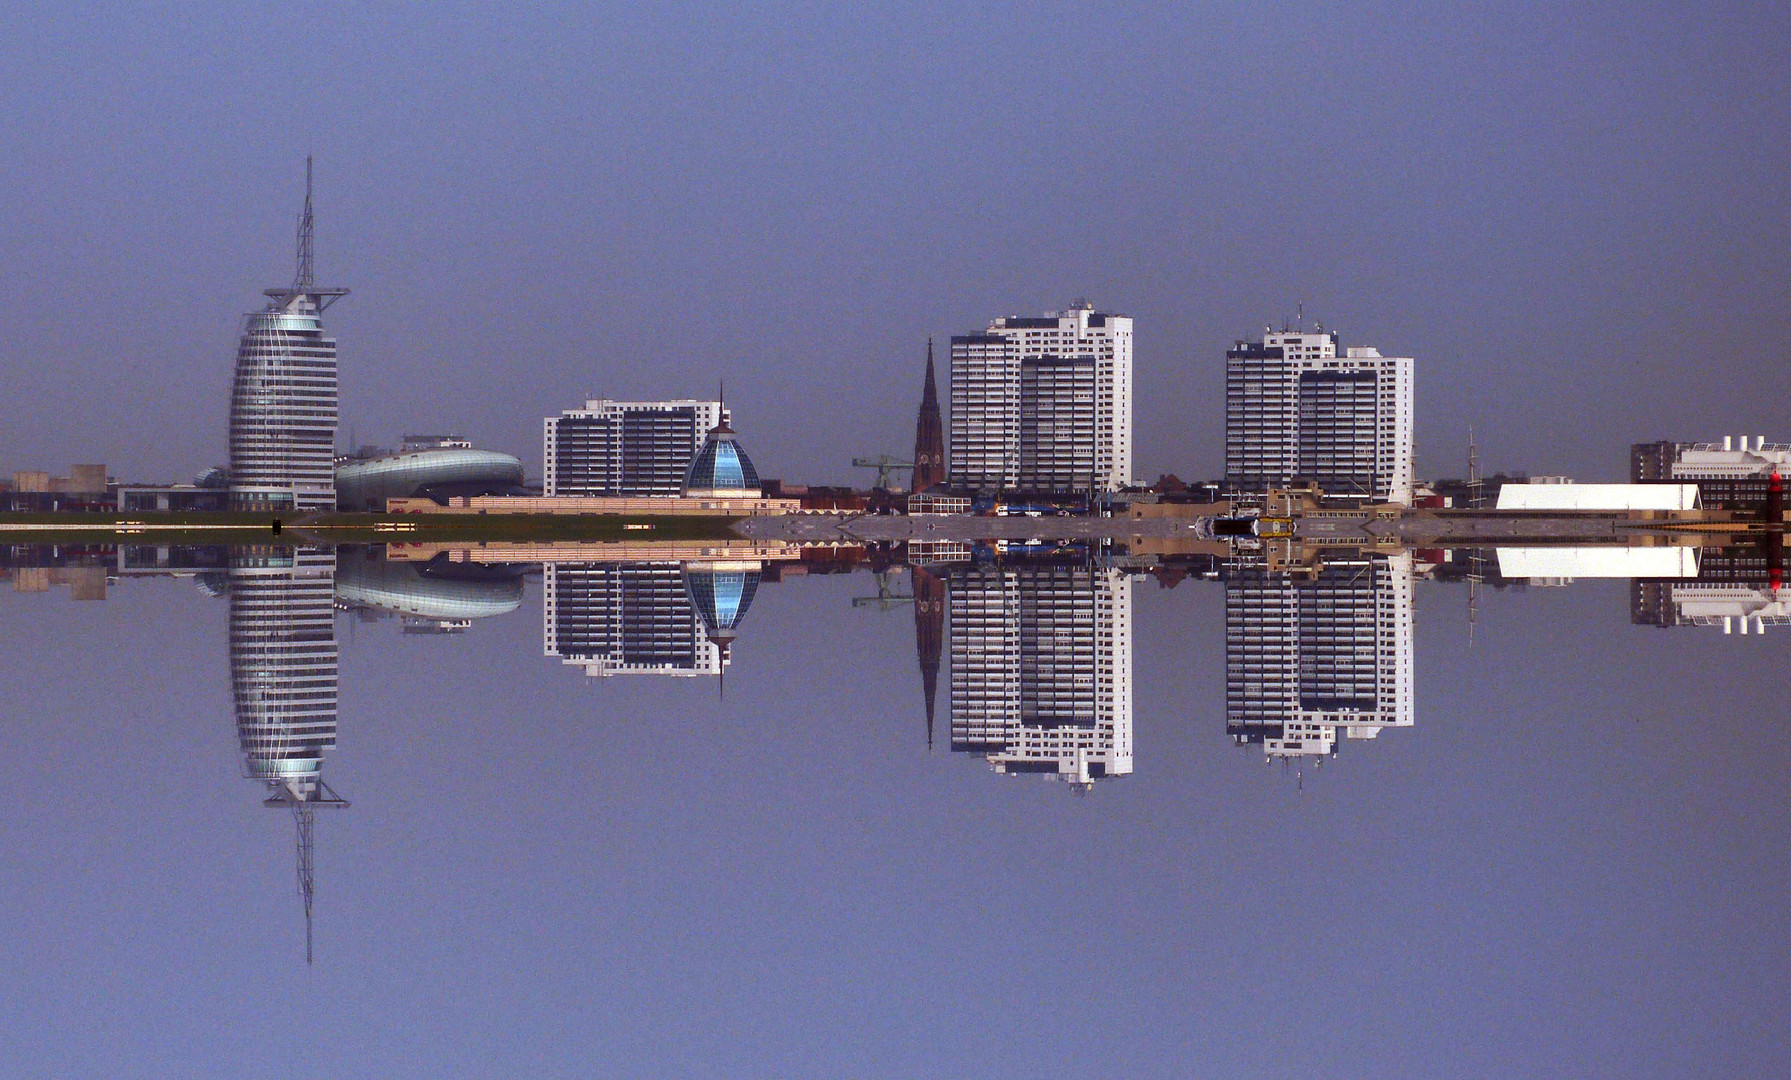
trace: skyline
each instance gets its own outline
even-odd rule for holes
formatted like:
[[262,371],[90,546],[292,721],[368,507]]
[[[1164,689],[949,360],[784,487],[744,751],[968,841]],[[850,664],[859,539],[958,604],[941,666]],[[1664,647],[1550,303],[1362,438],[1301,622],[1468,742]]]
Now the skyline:
[[0,775],[13,811],[0,816],[0,1046],[20,1076],[456,1076],[783,1077],[1671,1078],[1791,1075],[1791,772],[1786,481],[1791,469],[1791,72],[1755,44],[1791,40],[1791,4],[1779,3],[999,4],[348,5],[0,8],[0,370],[8,376],[0,418]]
[[[591,397],[682,397],[729,376],[766,474],[843,481],[852,455],[905,450],[912,377],[925,338],[975,330],[993,315],[1052,309],[1081,294],[1138,320],[1138,473],[1212,471],[1222,418],[1205,389],[1228,343],[1303,309],[1345,335],[1423,364],[1416,437],[1421,475],[1457,475],[1470,422],[1489,468],[1617,477],[1628,443],[1775,428],[1772,402],[1757,390],[1785,361],[1762,327],[1784,322],[1788,175],[1781,129],[1791,76],[1721,61],[1713,34],[1773,32],[1740,8],[1610,24],[1565,8],[1533,21],[1482,11],[1452,31],[1445,13],[1420,14],[1403,26],[1355,24],[1346,12],[1301,19],[1305,50],[1326,41],[1325,64],[1286,84],[1250,61],[1287,29],[1269,13],[1086,21],[1077,42],[1092,56],[1123,60],[1125,75],[1055,72],[1029,96],[1003,97],[998,80],[946,62],[1016,33],[999,15],[955,15],[875,40],[850,18],[781,42],[751,15],[678,30],[644,15],[604,28],[644,47],[635,65],[560,65],[568,93],[517,75],[593,33],[576,18],[531,11],[505,23],[507,46],[466,71],[445,63],[482,40],[484,15],[451,19],[429,49],[382,17],[320,20],[294,33],[341,63],[319,71],[278,56],[245,80],[218,70],[189,85],[127,48],[176,31],[128,19],[82,48],[101,63],[52,68],[63,33],[15,15],[7,51],[22,77],[7,91],[18,159],[0,169],[0,188],[24,216],[0,237],[0,316],[11,325],[3,360],[32,408],[10,414],[0,454],[24,466],[88,459],[141,462],[144,475],[181,477],[222,459],[224,411],[195,389],[224,379],[241,306],[267,272],[283,278],[300,152],[319,156],[320,270],[357,282],[357,300],[330,320],[343,349],[345,433],[446,427],[525,454],[540,417]],[[1047,139],[979,172],[975,137],[1004,129],[1051,131],[1051,119],[1099,137],[1104,153],[1049,160]],[[160,316],[125,346],[82,304],[156,280]],[[760,89],[743,115],[657,67],[674,39],[708,59],[725,86]],[[835,399],[856,427],[795,423],[777,404],[807,395]],[[1350,60],[1375,61],[1377,98],[1350,108],[1334,96]],[[389,146],[350,137],[342,116],[369,123],[394,111],[413,120]],[[779,323],[852,326],[850,336],[803,335],[797,349],[762,331],[767,304]],[[208,124],[171,128],[139,109],[198,101]],[[469,110],[452,132],[417,111],[425,96]],[[229,39],[237,29],[200,17],[179,27],[193,41]],[[276,140],[250,123],[276,107],[302,116]],[[1524,126],[1511,119],[1526,102],[1559,97],[1570,105]],[[1607,403],[1602,434],[1581,426],[1577,401]],[[834,100],[791,79],[809,69]],[[116,136],[76,144],[74,129]],[[158,56],[189,53],[177,35]]]

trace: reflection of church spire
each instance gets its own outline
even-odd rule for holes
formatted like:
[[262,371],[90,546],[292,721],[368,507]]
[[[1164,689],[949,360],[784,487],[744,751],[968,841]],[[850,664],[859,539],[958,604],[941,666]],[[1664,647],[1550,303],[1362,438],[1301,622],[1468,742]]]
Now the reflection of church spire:
[[923,397],[918,413],[911,492],[923,492],[945,481],[943,430],[941,414],[936,388],[932,342],[929,337]]
[[917,655],[922,681],[926,718],[928,749],[933,747],[936,690],[942,652],[945,598],[945,582],[917,565],[912,570],[912,587],[915,603],[915,622]]

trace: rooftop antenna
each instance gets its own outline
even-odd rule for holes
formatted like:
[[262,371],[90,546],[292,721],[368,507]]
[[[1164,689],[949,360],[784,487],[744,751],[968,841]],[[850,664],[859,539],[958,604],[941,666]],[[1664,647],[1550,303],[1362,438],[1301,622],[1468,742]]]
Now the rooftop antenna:
[[1297,316],[1297,327],[1299,332],[1303,333],[1303,300],[1298,302],[1296,306]]
[[349,292],[345,288],[321,286],[316,285],[314,270],[314,221],[312,192],[313,182],[313,158],[307,154],[305,197],[297,228],[297,252],[295,278],[291,287],[266,289],[263,294],[284,305],[300,297],[308,297],[318,314]]
[[313,160],[312,155],[307,155],[305,197],[302,211],[298,221],[297,268],[293,291],[299,293],[309,293],[314,285],[314,267],[313,256],[314,226],[312,192]]

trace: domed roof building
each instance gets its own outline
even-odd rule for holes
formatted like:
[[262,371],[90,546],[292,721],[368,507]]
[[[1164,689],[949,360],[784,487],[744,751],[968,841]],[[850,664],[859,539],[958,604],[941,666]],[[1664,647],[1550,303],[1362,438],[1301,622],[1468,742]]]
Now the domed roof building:
[[756,561],[687,562],[683,568],[683,581],[686,593],[702,624],[707,638],[721,647],[725,658],[729,645],[737,636],[737,628],[750,606],[761,578],[762,564]]
[[724,421],[711,429],[702,446],[687,468],[683,483],[684,497],[741,498],[759,498],[762,494],[760,479],[751,460],[739,443],[735,433]]

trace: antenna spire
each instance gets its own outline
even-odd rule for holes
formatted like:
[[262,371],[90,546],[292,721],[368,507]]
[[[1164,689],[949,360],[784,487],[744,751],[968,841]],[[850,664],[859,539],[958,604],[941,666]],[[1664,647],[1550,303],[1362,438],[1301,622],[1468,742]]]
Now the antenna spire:
[[314,882],[313,845],[314,811],[302,803],[295,806],[294,813],[297,830],[297,887],[304,907],[306,944],[306,964],[313,964],[313,916]]
[[293,292],[308,293],[314,286],[313,236],[314,230],[312,187],[313,159],[307,154],[306,169],[305,200],[298,224],[297,249],[297,268]]

